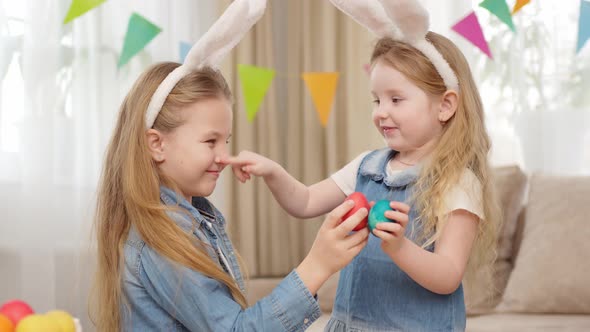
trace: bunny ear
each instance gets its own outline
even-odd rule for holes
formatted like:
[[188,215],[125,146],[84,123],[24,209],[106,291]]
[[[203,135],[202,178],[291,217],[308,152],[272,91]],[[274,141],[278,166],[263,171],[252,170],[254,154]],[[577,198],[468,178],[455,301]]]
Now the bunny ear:
[[[223,59],[237,44],[251,28],[263,15],[266,7],[266,0],[249,0],[243,1],[239,4],[240,0],[235,0],[228,8],[224,14],[206,34],[193,48],[202,49],[207,53],[203,59],[199,63],[199,67],[206,66],[216,67]],[[229,8],[233,6],[237,8]]]
[[381,38],[386,36],[394,38],[398,37],[397,29],[396,28],[389,17],[385,14],[383,6],[376,0],[330,0],[331,3],[340,10],[348,15],[360,24],[368,29]]
[[458,91],[459,87],[458,78],[448,63],[441,54],[426,38],[429,28],[429,15],[425,8],[422,6],[418,0],[379,0],[385,11],[391,20],[399,29],[403,36],[402,39],[421,51],[432,63],[443,80],[448,89],[454,89]]
[[390,19],[401,32],[403,36],[403,40],[411,42],[417,41],[425,37],[429,29],[429,15],[425,8],[420,4],[418,0],[379,0],[382,6]]
[[245,26],[249,23],[244,18],[249,11],[249,0],[236,0],[231,3],[224,12],[203,36],[196,43],[187,54],[184,65],[192,69],[196,69],[210,64],[205,61],[215,54],[221,55],[229,52],[240,40],[244,33],[250,28]]
[[183,64],[170,73],[160,84],[153,95],[146,111],[145,120],[146,128],[151,128],[167,97],[177,83],[185,76],[192,71],[205,66],[216,67],[222,60],[237,44],[250,29],[260,18],[264,13],[266,6],[266,0],[234,0],[227,8],[222,15],[191,49],[188,53]]
[[459,82],[455,73],[443,56],[426,38],[429,28],[429,15],[425,8],[416,0],[330,0],[332,4],[380,37],[388,37],[408,43],[422,52],[433,64],[444,81],[447,88],[459,91]]

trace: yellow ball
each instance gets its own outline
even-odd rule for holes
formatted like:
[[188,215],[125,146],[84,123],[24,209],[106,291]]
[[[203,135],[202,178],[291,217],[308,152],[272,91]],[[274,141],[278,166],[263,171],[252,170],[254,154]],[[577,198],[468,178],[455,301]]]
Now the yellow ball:
[[33,315],[29,315],[18,322],[15,332],[61,332],[61,328],[57,322],[49,317],[44,315],[34,314]]
[[61,332],[76,332],[76,329],[73,317],[67,312],[59,310],[55,310],[49,312],[45,314],[45,316],[57,322],[61,329]]

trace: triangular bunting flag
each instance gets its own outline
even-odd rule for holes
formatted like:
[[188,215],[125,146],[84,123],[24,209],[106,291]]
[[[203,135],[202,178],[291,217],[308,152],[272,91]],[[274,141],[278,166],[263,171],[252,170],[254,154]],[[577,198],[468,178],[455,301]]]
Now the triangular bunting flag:
[[517,0],[514,6],[512,11],[512,15],[516,14],[519,11],[526,5],[530,3],[531,0]]
[[130,17],[125,38],[122,52],[120,56],[118,66],[119,68],[126,64],[129,60],[139,52],[158,34],[163,30],[137,13],[133,13]]
[[586,42],[590,37],[590,2],[581,0],[580,9],[579,23],[578,32],[578,38],[577,42],[576,53],[578,53],[584,46]]
[[302,77],[308,88],[310,93],[321,123],[325,128],[328,121],[336,91],[339,74],[336,72],[326,72],[324,73],[303,73]]
[[103,3],[106,0],[73,0],[70,6],[67,14],[64,19],[63,24],[65,24],[71,21]]
[[461,35],[481,50],[491,59],[493,58],[491,53],[487,42],[484,37],[483,32],[475,12],[472,12],[460,21],[453,26],[452,29]]
[[180,63],[184,63],[186,57],[192,46],[193,45],[185,42],[183,42],[181,41],[179,45]]
[[503,22],[506,24],[514,31],[516,30],[512,20],[512,17],[508,6],[505,0],[485,0],[479,5],[486,9],[499,18]]
[[245,101],[245,106],[248,120],[252,122],[258,111],[260,106],[275,75],[275,71],[271,69],[262,68],[254,66],[238,64],[238,68],[239,76]]

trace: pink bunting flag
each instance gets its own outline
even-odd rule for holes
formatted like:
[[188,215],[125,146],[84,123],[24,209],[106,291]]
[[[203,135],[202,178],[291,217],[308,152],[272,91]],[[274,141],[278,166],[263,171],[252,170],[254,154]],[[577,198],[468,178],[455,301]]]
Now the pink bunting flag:
[[490,51],[487,41],[486,41],[480,24],[475,12],[472,12],[457,23],[452,27],[453,30],[465,38],[487,55],[490,59],[494,59]]

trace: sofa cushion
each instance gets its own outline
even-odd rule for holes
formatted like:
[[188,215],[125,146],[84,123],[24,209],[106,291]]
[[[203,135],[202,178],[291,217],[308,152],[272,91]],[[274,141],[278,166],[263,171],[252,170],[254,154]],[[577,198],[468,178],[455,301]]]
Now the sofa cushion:
[[590,177],[562,177],[542,175],[534,175],[531,179],[529,197],[525,215],[520,248],[501,303],[496,310],[500,312],[553,313],[590,313],[590,288],[588,282],[590,278],[590,228],[588,224],[590,213]]
[[466,307],[468,315],[480,314],[489,312],[499,303],[512,267],[512,258],[514,237],[519,214],[522,209],[524,195],[528,177],[516,166],[494,168],[495,189],[500,201],[502,224],[499,230],[497,241],[498,245],[497,250],[498,256],[493,265],[482,267],[472,278],[465,280],[465,295]]

